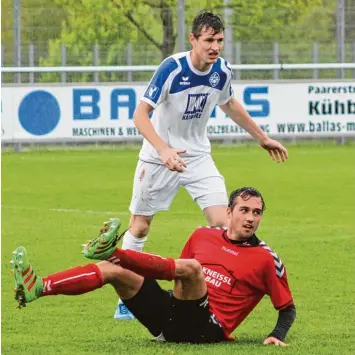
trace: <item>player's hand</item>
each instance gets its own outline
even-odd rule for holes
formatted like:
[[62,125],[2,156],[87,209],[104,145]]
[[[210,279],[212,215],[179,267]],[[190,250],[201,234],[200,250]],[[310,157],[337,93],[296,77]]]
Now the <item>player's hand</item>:
[[183,172],[187,166],[185,162],[185,161],[178,155],[186,152],[186,149],[175,149],[168,147],[166,148],[160,152],[160,158],[162,162],[168,169],[172,171]]
[[268,345],[283,346],[287,346],[289,345],[285,343],[278,339],[274,337],[269,337],[265,339],[263,343],[264,345]]
[[269,154],[272,159],[278,163],[283,162],[285,162],[288,158],[288,152],[286,148],[280,143],[279,142],[268,137],[266,140],[260,143],[261,147],[268,151]]

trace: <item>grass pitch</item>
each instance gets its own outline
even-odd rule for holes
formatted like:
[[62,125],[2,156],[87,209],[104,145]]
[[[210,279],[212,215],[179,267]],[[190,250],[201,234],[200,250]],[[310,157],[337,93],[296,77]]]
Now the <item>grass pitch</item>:
[[[286,348],[264,347],[261,342],[276,324],[277,314],[267,297],[234,333],[240,341],[231,344],[205,345],[183,345],[154,343],[147,331],[136,321],[117,322],[112,318],[118,299],[110,286],[82,296],[75,297],[65,296],[45,297],[28,305],[25,309],[18,310],[13,299],[13,282],[9,266],[12,251],[19,245],[25,245],[36,271],[42,276],[87,262],[80,252],[82,243],[96,234],[103,221],[110,217],[119,216],[126,226],[129,219],[128,209],[138,149],[104,148],[75,149],[48,151],[43,150],[19,153],[4,152],[2,158],[2,354],[86,355],[93,354],[212,354],[222,355],[234,353],[252,355],[283,353],[288,354],[354,354],[355,312],[354,244],[355,178],[355,146],[290,146],[290,160],[285,164],[276,164],[259,148],[251,146],[213,147],[213,155],[217,165],[226,179],[228,190],[247,185],[260,189],[265,197],[267,209],[257,234],[277,252],[287,267],[290,285],[297,309],[297,318],[286,340],[290,346]],[[202,213],[183,189],[174,201],[170,211],[160,213],[155,217],[145,250],[176,258],[193,228],[205,224]]]

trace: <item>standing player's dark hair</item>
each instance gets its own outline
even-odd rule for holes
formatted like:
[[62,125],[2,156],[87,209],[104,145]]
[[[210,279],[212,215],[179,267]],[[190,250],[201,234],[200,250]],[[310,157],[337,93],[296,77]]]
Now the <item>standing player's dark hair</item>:
[[266,208],[266,206],[263,198],[261,193],[257,190],[251,187],[243,187],[233,191],[230,195],[229,201],[228,203],[228,207],[232,209],[235,207],[237,197],[240,196],[243,200],[247,200],[251,197],[258,197],[261,199],[262,203],[262,209],[263,213]]
[[194,19],[192,25],[192,32],[195,38],[198,38],[201,34],[202,29],[206,27],[207,28],[212,28],[214,32],[213,35],[217,33],[220,33],[224,31],[224,26],[222,21],[220,17],[210,12],[204,11],[205,12],[200,12]]

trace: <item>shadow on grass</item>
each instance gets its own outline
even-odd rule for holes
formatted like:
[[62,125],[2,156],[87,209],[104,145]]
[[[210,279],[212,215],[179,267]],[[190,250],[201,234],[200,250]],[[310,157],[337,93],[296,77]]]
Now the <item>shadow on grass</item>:
[[228,341],[217,343],[201,343],[201,344],[185,342],[167,342],[157,341],[154,339],[143,339],[138,342],[140,342],[142,346],[148,347],[150,344],[154,346],[170,346],[168,345],[177,346],[190,346],[197,347],[202,346],[217,347],[221,346],[225,347],[225,346],[248,345],[263,345],[263,340],[254,338],[245,338],[241,339],[238,339],[234,341]]

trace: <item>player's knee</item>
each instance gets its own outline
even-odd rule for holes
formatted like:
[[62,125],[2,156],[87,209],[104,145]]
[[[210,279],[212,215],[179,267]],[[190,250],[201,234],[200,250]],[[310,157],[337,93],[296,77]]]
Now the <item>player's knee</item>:
[[221,227],[226,227],[228,223],[225,222],[227,221],[223,218],[219,219],[216,219],[212,221],[209,225],[214,227],[218,227],[223,228]]
[[216,225],[218,227],[222,228],[226,228],[228,225],[225,220],[220,220],[222,221],[218,221]]
[[138,238],[140,238],[144,237],[148,235],[152,218],[153,217],[147,216],[134,216],[134,214],[131,218],[130,225],[130,230],[133,235]]
[[194,259],[187,259],[183,261],[183,265],[181,275],[182,278],[185,278],[196,279],[200,277],[203,277],[202,268],[201,264],[196,260]]
[[227,214],[226,210],[226,206],[222,205],[220,206],[212,206],[208,207],[203,210],[205,216],[210,226],[219,227],[223,227],[227,226],[228,222]]
[[120,266],[107,261],[102,261],[96,264],[101,272],[101,274],[104,284],[106,284],[110,283],[114,280],[119,280],[121,277],[123,273],[124,269]]

